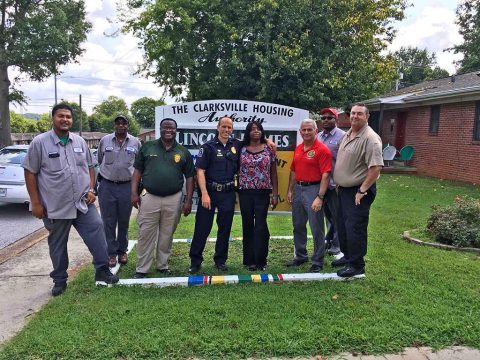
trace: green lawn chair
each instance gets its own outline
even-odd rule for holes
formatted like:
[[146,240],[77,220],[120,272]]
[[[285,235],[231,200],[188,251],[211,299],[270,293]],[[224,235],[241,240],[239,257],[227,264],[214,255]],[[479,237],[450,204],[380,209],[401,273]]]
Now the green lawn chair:
[[400,151],[399,154],[400,156],[394,159],[396,160],[403,161],[405,166],[407,166],[408,160],[409,162],[412,158],[414,154],[414,150],[413,146],[409,145],[405,145]]

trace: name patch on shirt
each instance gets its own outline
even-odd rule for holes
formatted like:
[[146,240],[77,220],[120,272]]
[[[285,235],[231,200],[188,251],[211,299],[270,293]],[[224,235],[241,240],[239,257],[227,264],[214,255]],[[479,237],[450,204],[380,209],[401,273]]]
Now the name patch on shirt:
[[61,155],[57,152],[49,152],[48,155],[49,158],[57,158]]
[[113,151],[114,148],[110,146],[109,146],[105,148],[105,152],[108,152]]
[[127,146],[126,149],[126,151],[131,152],[136,152],[136,149],[133,147]]
[[83,149],[82,148],[74,147],[73,149],[75,153],[83,153]]
[[219,157],[223,157],[223,154],[221,150],[219,149],[217,149],[217,155],[215,156]]

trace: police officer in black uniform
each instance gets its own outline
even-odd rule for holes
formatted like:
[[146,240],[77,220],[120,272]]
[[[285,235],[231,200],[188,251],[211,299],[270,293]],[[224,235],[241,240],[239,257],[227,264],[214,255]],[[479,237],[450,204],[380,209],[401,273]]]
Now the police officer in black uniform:
[[225,263],[227,259],[230,233],[234,214],[235,199],[234,178],[238,168],[238,159],[241,141],[230,137],[233,131],[233,120],[228,117],[223,117],[218,121],[216,137],[202,145],[197,158],[196,165],[197,177],[200,194],[201,205],[197,209],[194,233],[189,254],[191,259],[190,273],[197,273],[200,269],[203,259],[202,254],[213,224],[214,214],[217,207],[217,222],[218,228],[214,259],[215,267],[219,270],[223,271],[227,270]]

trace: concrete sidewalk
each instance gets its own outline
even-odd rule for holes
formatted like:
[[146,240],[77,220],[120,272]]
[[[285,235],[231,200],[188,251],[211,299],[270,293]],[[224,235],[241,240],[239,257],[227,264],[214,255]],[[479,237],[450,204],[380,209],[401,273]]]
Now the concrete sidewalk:
[[[51,266],[45,232],[39,232],[37,238],[30,236],[26,241],[25,250],[12,249],[8,257],[8,247],[2,250],[3,262],[0,266],[0,345],[12,337],[21,330],[31,316],[40,310],[51,298],[50,290],[53,284],[49,276]],[[314,359],[319,360],[447,360],[480,360],[480,350],[461,347],[455,347],[434,352],[429,348],[407,348],[400,354],[395,354],[376,356],[345,353],[329,357],[318,356],[314,357],[295,357],[296,360]],[[91,262],[91,255],[76,231],[72,228],[68,245],[70,262],[69,273],[70,279],[83,267]]]

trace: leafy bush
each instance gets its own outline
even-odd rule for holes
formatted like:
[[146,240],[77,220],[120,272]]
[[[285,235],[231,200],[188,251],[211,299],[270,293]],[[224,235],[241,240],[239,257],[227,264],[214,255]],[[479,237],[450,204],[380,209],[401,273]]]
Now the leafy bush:
[[435,238],[437,242],[460,247],[473,247],[480,248],[480,200],[466,197],[457,197],[452,205],[442,208],[436,205],[432,206],[432,213],[428,219],[426,228]]

